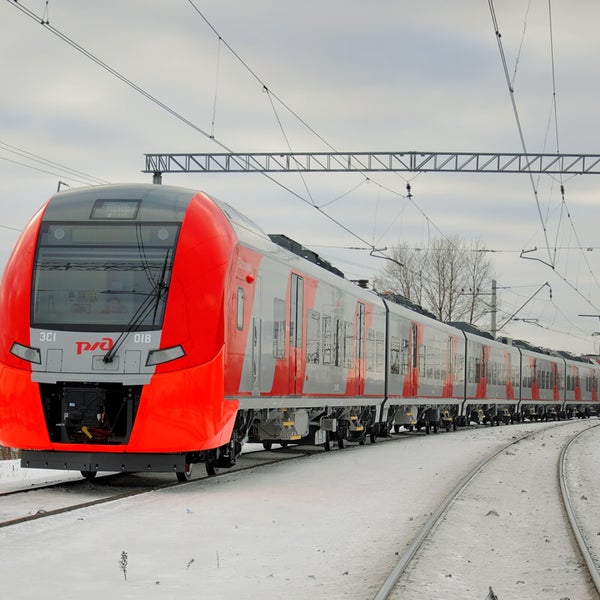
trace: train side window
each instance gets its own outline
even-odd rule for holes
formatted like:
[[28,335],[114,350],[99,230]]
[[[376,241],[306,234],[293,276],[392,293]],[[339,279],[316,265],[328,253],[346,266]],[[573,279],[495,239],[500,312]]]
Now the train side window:
[[481,359],[480,366],[481,370],[478,382],[487,378],[487,366],[486,351],[485,347],[481,347]]
[[454,365],[454,375],[456,383],[464,381],[465,361],[463,354],[455,354]]
[[384,335],[382,331],[376,331],[376,372],[382,373],[384,369],[385,355],[384,357],[385,352]]
[[372,329],[368,329],[367,334],[366,362],[366,371],[375,371],[375,331]]
[[320,313],[308,309],[307,314],[306,352],[306,359],[307,363],[319,364],[320,360],[319,348],[320,346]]
[[474,357],[473,356],[469,356],[468,361],[468,382],[473,384],[476,380],[476,362]]
[[345,332],[344,335],[344,344],[345,366],[347,368],[353,368],[354,364],[354,336],[353,323],[345,320],[344,325]]
[[400,374],[400,341],[398,337],[392,336],[390,344],[390,372],[393,374]]
[[324,315],[321,322],[322,326],[323,354],[322,361],[324,365],[330,365],[332,362],[332,336],[331,317]]
[[475,383],[479,383],[481,381],[481,377],[483,372],[483,367],[481,361],[481,360],[478,356],[475,360]]
[[244,292],[243,288],[239,287],[237,291],[237,326],[238,330],[242,330],[244,326]]
[[407,375],[409,371],[409,340],[405,338],[402,340],[401,355],[402,375]]
[[442,380],[442,356],[438,347],[434,347],[434,354],[433,359],[434,363],[433,368],[433,375],[434,379],[438,380]]
[[416,369],[418,362],[418,329],[417,324],[413,323],[411,327],[412,331],[412,362],[411,367]]
[[422,345],[420,349],[419,358],[419,373],[420,377],[425,378],[426,374],[427,363],[429,359],[427,353],[427,349],[425,345]]
[[364,339],[365,317],[365,306],[362,302],[357,303],[356,320],[356,331],[357,353],[357,357],[359,360],[364,358]]
[[498,383],[501,384],[505,384],[507,379],[507,372],[504,363],[498,363]]
[[273,357],[276,359],[283,359],[285,355],[285,337],[286,323],[285,319],[286,311],[285,301],[281,299],[275,298],[274,301],[273,329]]
[[343,365],[343,347],[340,343],[341,335],[341,324],[340,320],[336,318],[334,321],[333,336],[333,362],[334,366],[338,367]]

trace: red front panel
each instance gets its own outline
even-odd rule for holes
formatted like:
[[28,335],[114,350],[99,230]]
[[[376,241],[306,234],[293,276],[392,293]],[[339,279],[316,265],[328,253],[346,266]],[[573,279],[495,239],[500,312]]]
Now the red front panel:
[[27,443],[42,447],[47,446],[49,439],[42,410],[38,386],[31,381],[31,364],[12,355],[9,351],[15,341],[27,346],[30,344],[30,329],[29,314],[32,272],[37,238],[45,206],[37,213],[24,230],[7,263],[0,288],[0,444],[9,447],[21,448]]
[[174,262],[162,333],[161,349],[181,345],[185,351],[184,357],[157,366],[149,384],[144,386],[129,443],[112,445],[50,443],[38,385],[32,382],[29,363],[12,355],[9,351],[14,341],[30,346],[30,306],[31,282],[36,243],[43,210],[34,218],[21,237],[6,267],[0,294],[0,314],[3,320],[0,330],[0,444],[17,448],[117,452],[174,452],[208,449],[227,443],[230,437],[237,409],[237,401],[224,401],[224,319],[226,286],[237,241],[234,231],[219,207],[198,193],[190,202],[182,224]]

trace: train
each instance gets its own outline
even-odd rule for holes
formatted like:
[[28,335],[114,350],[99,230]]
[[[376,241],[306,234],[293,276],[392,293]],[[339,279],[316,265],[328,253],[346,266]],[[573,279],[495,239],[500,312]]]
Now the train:
[[98,472],[173,472],[181,482],[190,478],[193,464],[204,463],[209,475],[235,464],[245,444],[312,444],[329,450],[332,444],[366,443],[402,430],[421,429],[428,433],[475,423],[501,424],[524,419],[556,419],[597,413],[600,366],[597,362],[492,337],[467,325],[442,323],[394,294],[379,293],[353,282],[326,260],[283,234],[269,235],[234,207],[204,192],[158,184],[122,184],[85,187],[57,192],[41,207],[23,231],[7,263],[0,286],[0,445],[21,450],[22,467],[75,470],[90,479]]

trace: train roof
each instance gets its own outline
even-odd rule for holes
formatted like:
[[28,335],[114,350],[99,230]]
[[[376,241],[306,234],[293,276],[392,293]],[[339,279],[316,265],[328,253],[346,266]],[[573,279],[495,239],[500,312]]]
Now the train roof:
[[456,322],[448,322],[449,325],[465,332],[492,340],[495,338],[488,332],[479,328],[476,326],[466,322],[458,321]]
[[315,252],[305,247],[301,244],[282,234],[269,234],[268,237],[276,244],[309,261],[337,275],[342,278],[345,277],[343,272],[321,257]]
[[439,321],[435,315],[426,309],[415,303],[410,300],[403,295],[391,292],[377,292],[378,295],[385,300],[388,300],[411,310],[414,312],[421,314],[437,321]]

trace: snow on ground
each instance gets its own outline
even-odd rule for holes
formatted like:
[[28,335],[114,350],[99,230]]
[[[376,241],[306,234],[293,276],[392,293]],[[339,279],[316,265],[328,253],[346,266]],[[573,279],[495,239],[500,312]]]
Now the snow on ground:
[[[600,427],[591,427],[588,420],[547,428],[505,450],[466,487],[456,503],[438,526],[431,540],[426,541],[418,558],[400,581],[392,598],[396,600],[420,600],[424,598],[479,598],[474,593],[478,582],[487,582],[500,600],[586,600],[597,599],[598,595],[575,545],[564,509],[561,503],[557,467],[559,456],[564,445],[577,431],[585,430],[585,434],[579,438],[599,443]],[[568,479],[586,495],[599,486],[580,483],[573,462],[584,463],[582,453],[576,448],[571,448],[566,462]],[[596,514],[588,511],[582,515],[588,525],[597,524]]]
[[[540,424],[477,428],[428,436],[414,436],[377,444],[319,454],[258,469],[198,481],[91,508],[0,529],[0,581],[3,597],[14,599],[58,598],[65,599],[212,599],[303,599],[315,597],[337,600],[364,600],[371,599],[413,534],[468,467],[474,466],[482,455]],[[21,474],[10,460],[0,472],[0,491]],[[473,579],[472,598],[485,600],[491,581]],[[532,470],[529,488],[536,489],[536,471]],[[499,578],[508,565],[498,564]],[[32,481],[40,474],[27,472]]]
[[20,464],[20,460],[2,460],[0,463],[0,492],[4,492],[23,489],[24,483],[28,484],[32,489],[41,485],[67,479],[81,479],[80,472],[40,469],[21,469]]

